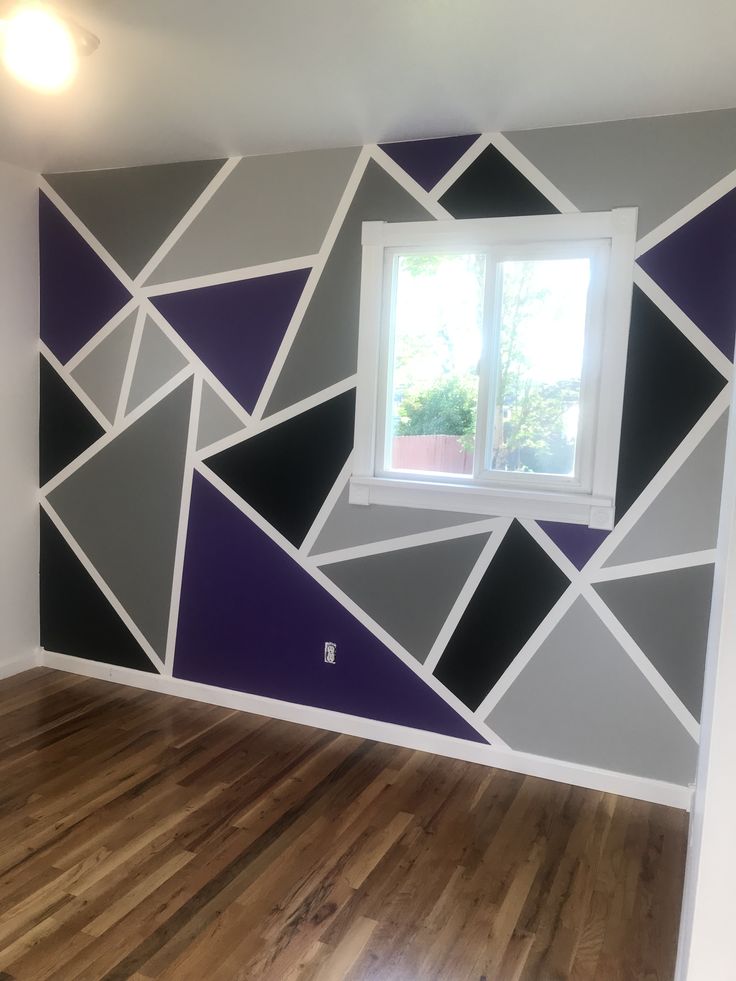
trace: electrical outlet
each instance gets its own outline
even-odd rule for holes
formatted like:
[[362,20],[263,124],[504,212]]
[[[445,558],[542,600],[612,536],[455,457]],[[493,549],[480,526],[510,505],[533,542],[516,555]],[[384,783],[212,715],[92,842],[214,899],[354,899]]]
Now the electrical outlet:
[[336,653],[337,645],[333,642],[325,642],[324,649],[324,659],[325,663],[332,664],[336,664]]

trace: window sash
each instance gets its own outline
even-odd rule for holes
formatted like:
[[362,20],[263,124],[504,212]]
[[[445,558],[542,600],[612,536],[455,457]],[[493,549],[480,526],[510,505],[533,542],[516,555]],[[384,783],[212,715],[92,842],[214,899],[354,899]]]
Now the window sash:
[[[449,482],[461,485],[475,484],[512,490],[534,487],[540,490],[576,490],[591,493],[594,459],[593,455],[597,416],[597,380],[600,376],[603,333],[605,287],[611,243],[605,239],[575,241],[540,241],[521,244],[507,243],[482,248],[458,244],[453,248],[403,247],[395,246],[384,249],[379,374],[374,471],[376,476],[396,479]],[[409,255],[434,255],[465,254],[471,253],[485,256],[484,303],[482,325],[482,351],[480,361],[473,474],[450,474],[436,471],[400,470],[392,467],[393,373],[395,360],[396,308],[399,257]],[[492,418],[495,412],[501,333],[501,297],[500,282],[503,262],[510,261],[570,259],[589,259],[590,279],[587,296],[579,417],[575,451],[575,470],[573,474],[517,473],[492,469],[490,465],[494,434]]]

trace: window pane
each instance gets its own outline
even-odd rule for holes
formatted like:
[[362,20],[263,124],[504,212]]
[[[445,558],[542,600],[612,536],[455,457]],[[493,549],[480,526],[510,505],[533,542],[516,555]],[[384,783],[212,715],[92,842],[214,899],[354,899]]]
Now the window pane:
[[505,261],[500,264],[501,309],[499,358],[493,426],[492,469],[500,471],[525,472],[560,475],[574,475],[590,264],[588,258],[576,259]]
[[472,475],[478,392],[478,370],[481,351],[485,266],[485,256],[473,254],[456,255],[414,254],[397,257],[395,271],[394,337],[390,400],[391,468],[398,470]]

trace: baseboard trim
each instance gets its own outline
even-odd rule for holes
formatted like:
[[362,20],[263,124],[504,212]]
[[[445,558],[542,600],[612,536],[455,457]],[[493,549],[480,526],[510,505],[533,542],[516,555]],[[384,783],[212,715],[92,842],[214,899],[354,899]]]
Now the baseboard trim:
[[0,660],[0,680],[5,679],[39,666],[42,664],[43,651],[36,650],[9,660]]
[[340,733],[494,767],[586,788],[686,810],[690,809],[692,793],[691,788],[661,781],[551,759],[521,752],[476,744],[452,737],[256,695],[225,689],[167,676],[152,674],[39,649],[32,663],[80,675],[118,683]]

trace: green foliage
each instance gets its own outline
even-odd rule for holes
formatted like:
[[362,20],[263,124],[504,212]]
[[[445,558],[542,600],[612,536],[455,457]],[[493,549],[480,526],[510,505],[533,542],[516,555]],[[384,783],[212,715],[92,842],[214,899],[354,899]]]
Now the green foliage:
[[553,384],[534,384],[514,373],[507,381],[503,420],[496,430],[501,437],[494,448],[493,463],[495,469],[552,473],[569,473],[573,463],[574,445],[564,436],[564,414],[570,406],[578,403],[579,385],[576,381],[563,381]]
[[496,440],[493,450],[493,467],[500,470],[564,473],[569,472],[573,463],[574,445],[564,436],[564,413],[579,401],[579,380],[562,380],[553,384],[533,381],[528,374],[529,361],[524,354],[524,329],[547,298],[547,291],[532,288],[533,263],[521,262],[507,265],[502,304],[502,326],[498,386],[496,395],[497,415],[495,428]]
[[475,432],[477,381],[474,385],[471,379],[461,380],[455,377],[448,378],[426,390],[407,394],[400,403],[398,412],[399,418],[396,435],[403,436],[430,435],[452,435],[464,438],[464,442],[469,440],[471,447]]
[[[579,402],[579,379],[566,379],[553,383],[536,381],[530,376],[528,359],[524,353],[527,342],[525,333],[547,296],[547,290],[533,288],[533,262],[508,263],[505,270],[501,317],[502,325],[496,393],[495,444],[493,448],[494,469],[564,474],[571,472],[575,445],[565,436],[565,412]],[[461,378],[451,373],[452,339],[440,330],[436,341],[442,346],[447,374],[443,380],[425,389],[405,391],[399,404],[396,436],[445,435],[459,437],[465,450],[472,450],[475,438],[478,376]],[[402,256],[402,263],[412,276],[433,275],[441,257],[427,255]],[[416,352],[410,346],[397,361],[399,368],[410,364]],[[483,256],[467,256],[467,260],[475,265]]]
[[423,253],[407,254],[401,257],[401,263],[402,269],[414,276],[429,275],[435,274],[443,257],[440,256]]

